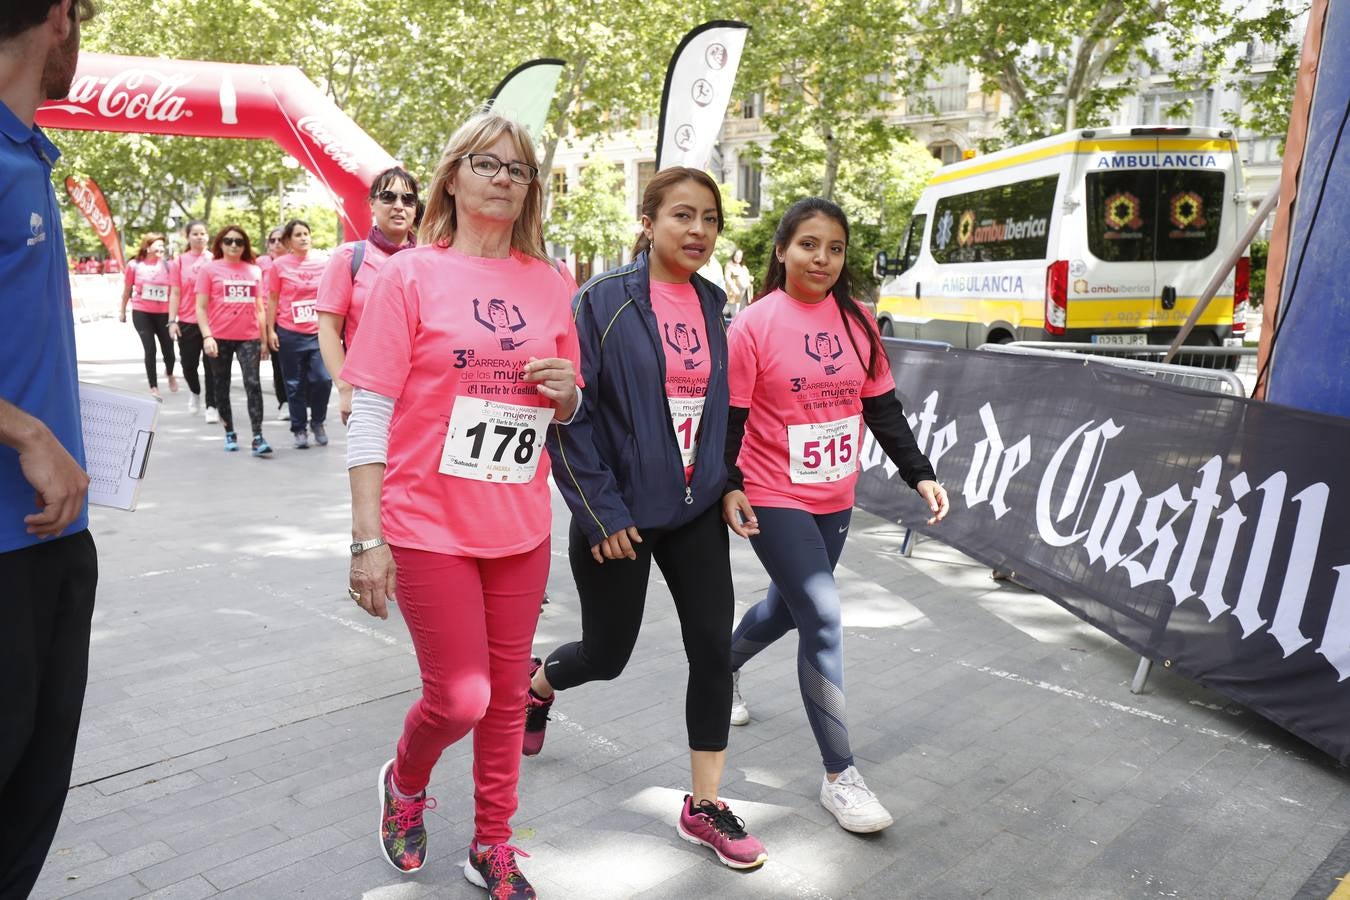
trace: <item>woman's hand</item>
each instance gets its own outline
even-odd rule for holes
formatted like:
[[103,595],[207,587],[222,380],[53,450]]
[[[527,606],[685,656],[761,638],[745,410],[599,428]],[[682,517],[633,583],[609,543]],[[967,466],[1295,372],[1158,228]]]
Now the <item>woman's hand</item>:
[[119,310],[118,318],[119,322],[124,323],[127,321],[125,308]]
[[280,347],[279,336],[275,331],[268,331],[264,345],[274,351],[279,351]]
[[203,351],[207,357],[216,358],[218,355],[218,347],[215,337],[208,336],[203,339]]
[[921,482],[916,486],[916,490],[925,501],[934,515],[927,520],[928,525],[936,524],[945,518],[950,510],[947,492],[937,481],[926,480]]
[[370,615],[384,619],[388,619],[388,604],[395,601],[396,567],[389,545],[379,545],[352,558],[349,576],[350,590],[358,594],[352,599]]
[[643,543],[638,530],[635,526],[629,526],[625,529],[611,534],[599,543],[591,547],[591,554],[598,564],[602,564],[607,559],[615,559],[626,558],[632,560],[636,560],[636,553],[633,548],[632,543]]
[[338,388],[339,400],[339,410],[342,423],[346,426],[349,421],[352,409],[353,386],[349,384],[335,379],[335,382]]
[[731,490],[722,497],[722,510],[724,520],[734,533],[743,538],[748,538],[759,534],[760,532],[756,515],[745,493],[740,490]]
[[575,409],[577,398],[575,370],[570,360],[559,358],[537,359],[531,356],[524,367],[524,381],[536,384],[538,392],[547,399],[551,400],[557,408],[559,420],[570,420]]

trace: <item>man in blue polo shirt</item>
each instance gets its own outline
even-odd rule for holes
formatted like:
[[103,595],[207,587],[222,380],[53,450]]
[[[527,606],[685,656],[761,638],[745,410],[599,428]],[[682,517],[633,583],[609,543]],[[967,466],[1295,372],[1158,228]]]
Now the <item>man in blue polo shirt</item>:
[[44,863],[66,798],[86,683],[90,626],[97,576],[96,550],[89,532],[71,298],[60,212],[51,180],[57,149],[33,123],[40,103],[67,95],[77,63],[81,20],[92,14],[91,0],[5,0],[0,7],[0,317],[6,324],[0,331],[0,585],[0,733],[0,898],[27,897]]

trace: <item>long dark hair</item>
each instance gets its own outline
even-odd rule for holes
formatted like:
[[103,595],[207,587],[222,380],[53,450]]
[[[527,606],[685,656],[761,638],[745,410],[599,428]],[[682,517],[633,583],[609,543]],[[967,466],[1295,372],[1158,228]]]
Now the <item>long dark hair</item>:
[[[719,234],[724,230],[725,221],[720,190],[716,182],[706,173],[700,170],[688,167],[672,167],[663,170],[654,175],[644,192],[640,208],[641,214],[654,221],[669,189],[685,181],[694,181],[709,189],[714,197],[718,223],[717,230]],[[639,232],[633,250],[633,257],[650,248],[650,242],[644,232]]]
[[[785,251],[802,223],[819,214],[838,222],[844,231],[846,248],[849,238],[850,230],[846,215],[839,206],[823,198],[808,197],[794,202],[782,216],[774,234],[775,252],[770,254],[767,271],[761,292],[756,299],[786,286],[785,265],[778,258],[777,251]],[[883,371],[882,364],[888,361],[878,330],[867,313],[852,297],[850,272],[846,263],[830,291],[841,313],[846,332],[856,354],[863,359],[848,320],[852,319],[867,337],[870,353],[865,363],[867,375],[874,378]]]
[[246,231],[240,226],[231,224],[225,226],[218,231],[211,244],[211,252],[214,259],[224,259],[222,240],[232,232],[239,234],[244,240],[244,245],[241,257],[241,262],[252,263],[256,260],[251,245],[251,241]]

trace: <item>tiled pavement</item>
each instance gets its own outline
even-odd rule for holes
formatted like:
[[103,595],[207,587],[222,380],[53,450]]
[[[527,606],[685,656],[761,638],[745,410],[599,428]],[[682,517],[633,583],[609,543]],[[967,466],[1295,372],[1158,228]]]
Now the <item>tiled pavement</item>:
[[[1136,658],[1047,600],[989,579],[988,572],[935,543],[920,543],[911,562],[898,558],[899,529],[860,512],[841,564],[851,733],[860,768],[897,818],[893,828],[870,838],[844,834],[818,804],[819,763],[795,688],[793,640],[769,648],[742,675],[753,723],[733,730],[724,794],[770,849],[770,863],[755,873],[733,873],[676,836],[672,822],[689,778],[682,720],[683,651],[664,584],[653,583],[644,631],[629,669],[616,683],[589,685],[560,696],[543,755],[524,762],[516,843],[532,856],[522,863],[543,897],[1292,897],[1350,829],[1350,778],[1322,754],[1257,717],[1159,668],[1141,697],[1128,693]],[[348,510],[340,424],[326,450],[290,451],[282,423],[266,424],[278,450],[270,461],[220,452],[220,429],[189,418],[182,394],[168,396],[140,510],[132,514],[95,511],[101,578],[84,723],[65,818],[35,897],[405,898],[482,896],[458,871],[471,830],[469,755],[465,742],[446,751],[431,786],[441,805],[429,816],[432,862],[415,878],[401,877],[377,856],[374,782],[418,685],[410,643],[397,614],[384,623],[364,616],[344,595]],[[135,337],[103,321],[80,327],[85,378],[127,387],[140,383],[132,357]],[[561,553],[566,521],[558,501],[554,512],[555,566],[536,644],[544,651],[579,634],[575,593]],[[736,541],[732,556],[741,608],[761,597],[767,581],[747,545]]]

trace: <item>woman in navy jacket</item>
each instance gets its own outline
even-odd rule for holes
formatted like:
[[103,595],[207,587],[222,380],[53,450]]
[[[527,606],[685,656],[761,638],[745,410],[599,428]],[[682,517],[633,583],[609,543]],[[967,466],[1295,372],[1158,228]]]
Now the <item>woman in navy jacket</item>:
[[683,838],[712,848],[722,862],[737,869],[758,866],[766,859],[765,850],[717,795],[725,761],[731,701],[730,630],[734,602],[727,531],[719,510],[728,475],[723,455],[728,413],[727,346],[722,317],[725,293],[695,273],[710,257],[724,222],[718,186],[705,172],[677,167],[656,174],[642,201],[642,227],[633,262],[591,279],[573,302],[585,385],[582,407],[566,429],[549,428],[548,443],[555,481],[572,511],[569,556],[582,607],[582,640],[561,646],[533,670],[527,708],[525,754],[539,753],[554,691],[619,676],[627,663],[639,633],[652,559],[658,564],[674,598],[690,670],[685,703],[694,790],[684,801],[677,828]]

